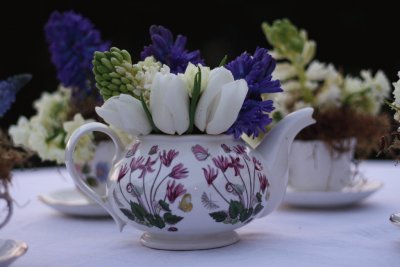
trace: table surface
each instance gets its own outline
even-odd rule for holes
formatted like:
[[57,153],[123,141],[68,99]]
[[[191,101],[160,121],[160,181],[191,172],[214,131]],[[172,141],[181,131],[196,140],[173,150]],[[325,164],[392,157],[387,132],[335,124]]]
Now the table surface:
[[29,250],[25,255],[13,263],[13,267],[24,266],[34,267],[61,266],[73,267],[78,266],[189,266],[328,266],[400,266],[400,228],[389,223],[389,215],[394,212],[400,212],[400,166],[395,166],[394,161],[366,161],[361,164],[360,169],[369,179],[383,181],[384,187],[358,205],[346,208],[325,210],[297,209],[283,205],[269,216],[255,221],[238,230],[241,241],[231,246],[211,250],[175,252],[155,250],[144,247],[138,241],[142,233],[127,226],[121,234],[111,219],[89,219],[68,217],[58,213],[38,201],[37,196],[60,189],[73,188],[73,182],[65,174],[65,170],[45,169],[18,171],[14,173],[13,187],[11,191],[16,203],[23,207],[16,207],[11,221],[0,233],[1,238],[9,238],[24,241],[28,244]]

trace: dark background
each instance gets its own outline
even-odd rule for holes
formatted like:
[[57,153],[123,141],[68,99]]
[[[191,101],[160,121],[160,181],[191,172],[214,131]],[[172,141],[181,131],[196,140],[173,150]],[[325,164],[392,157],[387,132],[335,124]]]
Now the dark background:
[[15,104],[2,120],[2,128],[15,123],[19,115],[29,116],[33,114],[32,102],[44,91],[54,91],[58,83],[55,70],[52,66],[44,37],[43,28],[51,12],[55,10],[63,11],[74,10],[89,18],[102,33],[103,39],[112,41],[112,45],[129,50],[137,61],[143,46],[149,43],[148,29],[151,24],[165,25],[175,33],[188,36],[188,46],[189,50],[200,49],[207,63],[212,66],[217,65],[225,53],[232,59],[244,51],[253,52],[257,46],[269,47],[259,25],[264,21],[271,22],[276,19],[287,17],[298,26],[307,30],[311,39],[317,41],[317,57],[320,61],[331,62],[346,73],[357,75],[360,69],[384,70],[391,82],[397,80],[397,72],[400,68],[399,19],[395,1],[324,1],[303,3],[306,1],[186,1],[179,2],[165,1],[159,3],[153,1],[100,1],[13,1],[2,7],[0,18],[1,39],[0,80],[17,73],[30,72],[34,77],[30,84],[19,93]]

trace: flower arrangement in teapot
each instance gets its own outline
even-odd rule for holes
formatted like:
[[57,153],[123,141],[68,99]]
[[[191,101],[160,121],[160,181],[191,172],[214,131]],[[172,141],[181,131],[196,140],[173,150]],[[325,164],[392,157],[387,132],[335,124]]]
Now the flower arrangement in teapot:
[[[66,154],[67,168],[80,188],[109,212],[121,229],[127,223],[145,231],[141,241],[145,246],[162,249],[180,250],[214,248],[234,243],[239,239],[234,230],[259,217],[269,214],[281,201],[285,192],[287,181],[285,177],[290,146],[295,136],[301,129],[314,122],[312,118],[312,108],[307,108],[289,115],[273,128],[257,149],[253,149],[240,139],[243,134],[256,138],[271,121],[269,114],[273,109],[273,100],[264,100],[263,94],[282,92],[279,80],[272,80],[272,73],[275,68],[275,61],[265,48],[257,48],[254,54],[244,53],[229,63],[224,58],[219,67],[211,69],[203,64],[199,51],[188,52],[185,48],[186,38],[179,35],[175,41],[171,32],[162,26],[151,26],[150,31],[152,43],[145,47],[141,55],[143,60],[133,65],[129,52],[112,47],[108,52],[95,52],[93,62],[96,85],[105,101],[101,107],[96,107],[97,114],[112,126],[136,137],[133,143],[125,148],[111,127],[98,123],[90,123],[82,126],[73,133],[67,145]],[[100,130],[110,136],[116,147],[113,167],[110,173],[107,196],[99,196],[77,177],[73,162],[73,150],[82,135]]]

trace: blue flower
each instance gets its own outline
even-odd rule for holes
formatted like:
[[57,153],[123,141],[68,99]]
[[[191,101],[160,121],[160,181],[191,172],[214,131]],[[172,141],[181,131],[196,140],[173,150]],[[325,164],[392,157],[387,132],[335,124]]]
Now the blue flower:
[[109,172],[109,164],[107,162],[103,162],[101,161],[96,164],[96,176],[99,181],[100,179],[100,182],[105,182],[107,180]]
[[109,49],[110,43],[102,41],[100,33],[88,19],[72,11],[61,13],[54,11],[45,26],[45,31],[46,39],[48,44],[52,62],[55,66],[57,71],[57,77],[61,84],[67,87],[76,87],[89,93],[91,89],[90,86],[90,80],[93,80],[92,67],[92,62],[94,51],[104,51]]
[[262,94],[269,93],[283,92],[279,80],[272,80],[272,73],[275,69],[276,63],[275,61],[265,48],[257,48],[253,56],[246,52],[241,55],[226,65],[225,67],[232,72],[235,79],[245,79],[249,89],[243,105],[235,122],[227,132],[229,134],[233,134],[237,139],[244,133],[255,138],[259,135],[260,131],[265,132],[265,127],[273,120],[269,117],[269,113],[274,109],[272,100],[267,100],[263,101]]
[[8,110],[11,106],[14,101],[15,101],[16,93],[31,80],[32,76],[29,74],[19,74],[21,75],[16,75],[11,77],[6,80],[2,81],[0,81],[0,117],[2,117]]
[[162,26],[151,25],[150,32],[152,44],[145,46],[143,51],[141,52],[141,56],[142,60],[149,56],[153,56],[157,60],[164,64],[168,65],[172,73],[184,73],[189,62],[196,64],[204,64],[204,62],[200,55],[200,53],[198,50],[189,52],[185,49],[187,38],[179,34],[174,42],[173,36],[170,30]]

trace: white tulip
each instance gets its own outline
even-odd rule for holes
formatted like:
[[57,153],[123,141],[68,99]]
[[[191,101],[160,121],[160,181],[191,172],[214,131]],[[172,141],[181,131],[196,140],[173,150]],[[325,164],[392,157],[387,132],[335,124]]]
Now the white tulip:
[[141,102],[133,97],[129,95],[125,94],[120,94],[119,96],[115,96],[110,98],[100,107],[96,107],[96,111],[99,116],[103,118],[106,122],[132,135],[146,135],[150,133],[152,129],[144,110]]
[[178,74],[178,78],[179,77],[185,82],[187,91],[188,91],[190,97],[192,97],[192,94],[195,77],[198,72],[198,68],[200,68],[201,74],[201,85],[200,92],[204,91],[208,83],[210,73],[210,69],[209,67],[205,67],[200,64],[197,65],[197,66],[189,62],[186,69],[184,74]]
[[164,133],[173,134],[177,133],[180,135],[187,131],[189,127],[189,96],[184,82],[175,74],[167,74],[157,73],[153,81],[150,96],[150,108],[155,126]]
[[198,129],[209,134],[220,134],[227,131],[233,124],[236,120],[244,101],[248,91],[247,82],[243,79],[235,81],[231,72],[223,67],[219,67],[211,71],[208,86],[202,94],[196,109],[195,118],[195,124]]

